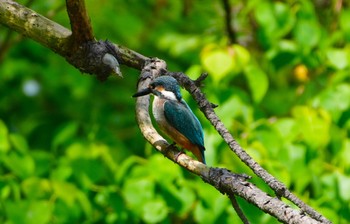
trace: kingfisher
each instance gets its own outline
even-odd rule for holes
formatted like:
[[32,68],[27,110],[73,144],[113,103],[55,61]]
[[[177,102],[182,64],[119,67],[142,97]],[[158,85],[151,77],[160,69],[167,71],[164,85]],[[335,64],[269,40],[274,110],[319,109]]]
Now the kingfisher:
[[170,76],[160,76],[152,81],[148,87],[148,88],[141,90],[133,95],[133,97],[139,97],[153,93],[154,97],[152,108],[154,118],[161,131],[174,141],[179,146],[192,152],[200,162],[206,164],[204,153],[205,149],[204,144],[204,137],[201,124],[188,105],[183,99],[181,94],[179,85],[176,79]]

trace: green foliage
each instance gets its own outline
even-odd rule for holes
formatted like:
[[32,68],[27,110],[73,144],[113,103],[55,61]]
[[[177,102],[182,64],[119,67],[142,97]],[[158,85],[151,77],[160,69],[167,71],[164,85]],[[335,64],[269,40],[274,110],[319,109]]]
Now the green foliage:
[[[340,8],[332,1],[280,1],[230,0],[234,12],[233,25],[236,36],[233,44],[228,44],[221,1],[184,1],[151,1],[100,1],[96,8],[96,1],[87,0],[87,6],[96,37],[122,44],[148,56],[155,56],[166,60],[170,70],[186,72],[193,80],[203,72],[209,73],[203,90],[210,101],[220,105],[215,111],[245,150],[264,167],[304,200],[335,223],[350,223],[350,178],[350,84],[350,5],[344,1]],[[81,74],[63,59],[30,40],[24,39],[10,48],[0,65],[0,223],[13,224],[36,223],[239,223],[239,219],[227,198],[199,179],[166,159],[145,143],[137,127],[134,115],[134,101],[131,97],[135,90],[138,75],[137,71],[122,67],[125,79],[111,78],[102,84],[93,77]],[[199,111],[191,98],[184,92],[185,97],[202,122],[205,133],[206,157],[210,166],[225,167],[238,173],[253,174],[228,148]],[[60,0],[33,2],[30,7],[67,27],[69,22]],[[239,198],[240,204],[252,223],[278,223],[273,219]],[[261,188],[273,193],[254,175],[252,181]],[[7,29],[0,29],[0,46],[4,43]],[[13,41],[20,37],[13,33]]]

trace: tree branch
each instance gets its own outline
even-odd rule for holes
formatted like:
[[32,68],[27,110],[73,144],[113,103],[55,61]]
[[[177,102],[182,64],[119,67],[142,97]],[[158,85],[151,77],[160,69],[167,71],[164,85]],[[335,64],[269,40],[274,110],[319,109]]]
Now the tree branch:
[[229,3],[229,0],[222,0],[223,7],[225,12],[225,20],[226,30],[228,37],[228,44],[232,44],[236,43],[236,35],[233,28],[232,23],[232,16],[231,7]]
[[237,201],[235,197],[235,195],[228,195],[228,196],[230,199],[231,203],[237,214],[240,218],[242,220],[243,224],[248,224],[250,223],[246,216],[244,214]]
[[[84,73],[92,74],[96,75],[99,80],[104,80],[111,74],[115,73],[115,67],[105,63],[103,59],[105,58],[106,54],[110,54],[114,56],[120,64],[122,64],[141,70],[145,62],[148,58],[125,47],[112,44],[110,42],[98,41],[93,40],[89,41],[90,35],[92,31],[88,28],[88,34],[74,36],[71,31],[60,25],[50,20],[28,8],[17,3],[11,0],[0,0],[0,23],[21,34],[32,39],[55,52],[63,57],[71,64]],[[72,46],[78,41],[73,38],[77,37],[79,41],[85,41],[84,43],[80,42],[79,47],[72,51]],[[74,17],[72,24],[78,24],[79,20]],[[70,13],[74,12],[72,9]],[[75,32],[80,32],[76,30]]]
[[69,39],[71,32],[62,26],[44,17],[30,9],[27,8],[11,0],[0,0],[0,22],[11,29],[40,43],[45,46],[57,53],[63,55],[67,54],[68,50],[66,46],[68,45]]
[[66,0],[66,2],[67,10],[71,25],[72,33],[72,37],[74,41],[73,47],[76,48],[80,45],[86,42],[95,40],[94,39],[94,37],[92,28],[89,17],[86,11],[85,4],[84,0]]

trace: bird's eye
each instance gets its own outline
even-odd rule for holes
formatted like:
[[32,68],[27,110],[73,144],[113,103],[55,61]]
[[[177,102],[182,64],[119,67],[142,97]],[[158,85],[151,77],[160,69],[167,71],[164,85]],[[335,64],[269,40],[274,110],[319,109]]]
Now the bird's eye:
[[149,86],[152,90],[153,88],[154,90],[155,86],[154,84],[150,84]]

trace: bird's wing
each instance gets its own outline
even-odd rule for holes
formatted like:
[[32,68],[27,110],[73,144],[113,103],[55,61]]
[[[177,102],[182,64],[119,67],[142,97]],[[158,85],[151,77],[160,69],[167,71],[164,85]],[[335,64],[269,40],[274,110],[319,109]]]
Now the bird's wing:
[[184,101],[180,102],[172,101],[166,101],[164,105],[164,111],[165,117],[168,123],[181,133],[187,138],[194,144],[198,146],[203,151],[205,150],[204,145],[204,139],[203,134],[202,127],[199,121],[188,106]]

